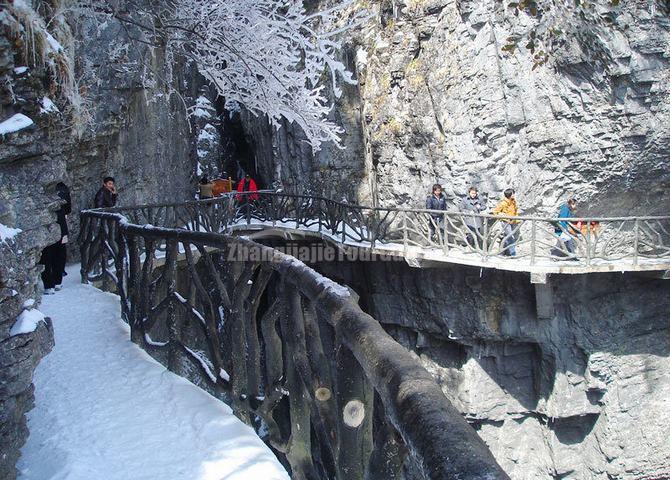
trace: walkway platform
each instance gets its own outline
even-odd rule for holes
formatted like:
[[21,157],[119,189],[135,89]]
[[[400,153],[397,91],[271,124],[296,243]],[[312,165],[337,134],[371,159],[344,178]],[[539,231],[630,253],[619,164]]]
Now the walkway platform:
[[344,242],[337,236],[308,229],[298,229],[283,225],[272,225],[272,222],[264,222],[252,221],[252,223],[243,222],[229,226],[232,233],[247,236],[252,239],[273,238],[280,237],[290,240],[299,240],[307,238],[317,238],[331,243],[348,252],[359,250],[352,258],[362,258],[361,251],[377,255],[403,258],[410,266],[422,268],[435,268],[444,267],[448,264],[453,264],[518,272],[525,272],[534,275],[565,274],[581,274],[611,272],[654,272],[666,279],[670,270],[670,258],[651,259],[638,259],[636,264],[633,258],[624,258],[613,261],[593,259],[587,265],[583,259],[569,260],[558,260],[542,259],[531,262],[528,256],[511,257],[493,256],[484,259],[480,253],[466,251],[464,248],[445,250],[436,247],[408,246],[398,243],[385,243],[377,242],[374,247],[368,242],[358,242],[347,239]]
[[71,265],[62,290],[53,296],[45,296],[40,310],[52,319],[55,333],[55,348],[38,366],[34,379],[36,406],[28,415],[28,425],[31,433],[18,465],[21,480],[67,479],[72,480],[151,480],[160,479],[179,480],[247,480],[251,479],[288,480],[289,476],[273,454],[252,429],[237,419],[226,405],[184,379],[170,372],[129,340],[129,328],[120,318],[119,297],[79,283],[79,265]]

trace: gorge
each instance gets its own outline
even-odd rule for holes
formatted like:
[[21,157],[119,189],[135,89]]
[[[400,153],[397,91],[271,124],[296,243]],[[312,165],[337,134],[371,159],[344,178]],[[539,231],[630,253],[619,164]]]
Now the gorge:
[[[57,0],[0,2],[0,124],[22,113],[33,124],[0,134],[0,451],[0,478],[14,478],[19,450],[28,434],[24,414],[32,405],[32,373],[53,342],[51,323],[41,321],[30,335],[9,335],[17,317],[40,302],[38,259],[43,248],[57,240],[55,184],[62,181],[71,186],[73,197],[69,254],[72,261],[78,260],[79,210],[89,208],[103,175],[115,176],[123,206],[194,199],[199,174],[239,176],[242,171],[251,172],[262,187],[281,185],[286,192],[317,194],[364,205],[421,208],[433,183],[441,183],[452,206],[475,183],[493,206],[507,186],[515,188],[524,215],[552,215],[569,194],[578,196],[581,216],[667,215],[670,202],[670,21],[667,2],[629,2],[615,12],[612,29],[589,28],[557,49],[551,62],[533,69],[533,54],[522,48],[512,55],[502,48],[519,27],[506,5],[492,0],[381,0],[353,2],[351,9],[369,9],[369,23],[347,38],[340,55],[358,83],[345,86],[330,115],[345,131],[341,148],[328,143],[314,153],[298,126],[285,121],[279,129],[245,109],[227,110],[215,90],[188,59],[174,58],[140,41],[148,34],[113,18],[100,22],[68,13]],[[416,357],[435,378],[446,396],[476,430],[511,479],[657,479],[670,477],[670,445],[662,420],[669,407],[670,282],[649,274],[609,273],[552,276],[553,317],[538,319],[535,292],[527,274],[459,266],[418,269],[404,263],[326,262],[310,265],[320,273],[356,291],[361,308]],[[71,67],[84,103],[77,106],[62,97],[49,62]],[[61,50],[34,53],[24,36],[28,26],[48,28]],[[124,10],[134,19],[134,3]]]

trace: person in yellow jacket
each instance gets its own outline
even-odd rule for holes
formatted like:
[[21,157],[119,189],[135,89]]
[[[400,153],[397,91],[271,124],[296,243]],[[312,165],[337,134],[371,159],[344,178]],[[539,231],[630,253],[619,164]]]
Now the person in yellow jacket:
[[[517,240],[516,236],[515,225],[519,223],[519,220],[511,219],[503,219],[503,255],[516,256],[516,248],[515,248]],[[493,209],[492,213],[495,215],[501,215],[509,217],[516,217],[519,213],[518,206],[515,197],[515,191],[510,188],[504,191],[504,199]]]

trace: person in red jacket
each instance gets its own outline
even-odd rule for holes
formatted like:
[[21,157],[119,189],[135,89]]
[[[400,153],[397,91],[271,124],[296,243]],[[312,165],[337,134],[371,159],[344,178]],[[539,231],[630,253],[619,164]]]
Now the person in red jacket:
[[[247,172],[244,178],[240,180],[237,186],[237,192],[257,192],[258,190],[257,186],[255,182]],[[258,194],[253,193],[248,195],[237,195],[237,199],[241,201],[251,201],[255,200],[259,198]]]

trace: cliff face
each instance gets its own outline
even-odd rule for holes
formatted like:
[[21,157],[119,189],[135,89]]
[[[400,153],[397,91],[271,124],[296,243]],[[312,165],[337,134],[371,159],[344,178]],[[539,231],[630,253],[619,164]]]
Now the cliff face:
[[414,352],[442,386],[445,394],[480,433],[508,475],[517,479],[608,479],[665,478],[670,475],[670,441],[664,431],[664,416],[670,405],[668,312],[670,308],[670,284],[665,280],[626,274],[562,275],[550,277],[554,314],[550,319],[537,318],[534,287],[526,274],[473,269],[467,267],[416,269],[399,262],[369,262],[354,264],[321,264],[317,270],[353,287],[360,294],[362,307],[382,324],[401,343]]
[[[647,8],[631,6],[615,19],[613,26],[573,40],[555,53],[555,64],[532,70],[532,56],[523,48],[510,57],[501,51],[507,37],[516,33],[509,20],[514,15],[498,2],[482,0],[457,0],[399,1],[392,10],[382,1],[380,25],[364,48],[368,60],[361,64],[362,96],[382,204],[409,204],[435,180],[445,184],[449,194],[464,194],[468,184],[475,184],[498,199],[503,188],[514,187],[527,213],[552,212],[566,192],[574,192],[587,203],[587,210],[602,215],[659,213],[667,211],[670,173],[667,167],[670,109],[668,82],[670,71],[670,22],[662,4],[652,16]],[[601,52],[608,60],[597,60],[594,51]]]
[[[72,104],[67,101],[47,65],[36,64],[12,17],[1,11],[0,20],[0,123],[25,116],[33,124],[15,131],[5,128],[0,135],[0,244],[0,450],[0,478],[14,479],[16,459],[27,435],[25,412],[32,407],[32,375],[39,361],[51,348],[53,337],[50,319],[38,323],[35,332],[11,336],[10,332],[22,312],[39,308],[41,294],[39,257],[42,249],[60,238],[55,212],[61,204],[55,192],[55,184],[61,181],[71,187],[73,204],[68,221],[70,229],[70,261],[77,256],[78,210],[92,207],[93,197],[105,175],[116,177],[121,205],[193,199],[196,135],[191,131],[184,104],[173,91],[179,92],[189,107],[195,100],[199,80],[191,66],[165,59],[160,49],[151,50],[129,40],[128,34],[141,37],[142,32],[131,32],[117,22],[83,19],[60,31],[51,30],[56,42],[61,41],[63,61],[72,61],[85,103],[74,118]],[[38,2],[31,2],[35,9],[40,6],[47,22],[51,10]],[[35,13],[33,20],[39,23],[41,17]],[[79,128],[79,136],[73,131],[75,123]]]
[[510,56],[501,50],[509,36],[519,33],[511,21],[513,12],[494,0],[386,0],[361,3],[370,9],[372,20],[364,32],[351,40],[344,55],[357,74],[359,85],[337,101],[334,115],[342,116],[350,137],[364,139],[362,148],[345,141],[346,155],[332,148],[313,155],[295,146],[298,135],[289,126],[272,135],[258,132],[265,122],[254,120],[247,125],[264,175],[277,177],[296,186],[332,177],[358,182],[350,197],[387,206],[419,206],[434,182],[441,182],[450,196],[462,195],[471,183],[497,201],[505,188],[512,186],[526,213],[552,213],[568,193],[576,193],[583,202],[582,212],[600,215],[665,213],[668,206],[670,123],[669,83],[670,73],[670,22],[663,2],[652,2],[655,7],[628,4],[610,28],[597,29],[555,51],[552,63],[533,70],[532,55],[523,48]]

